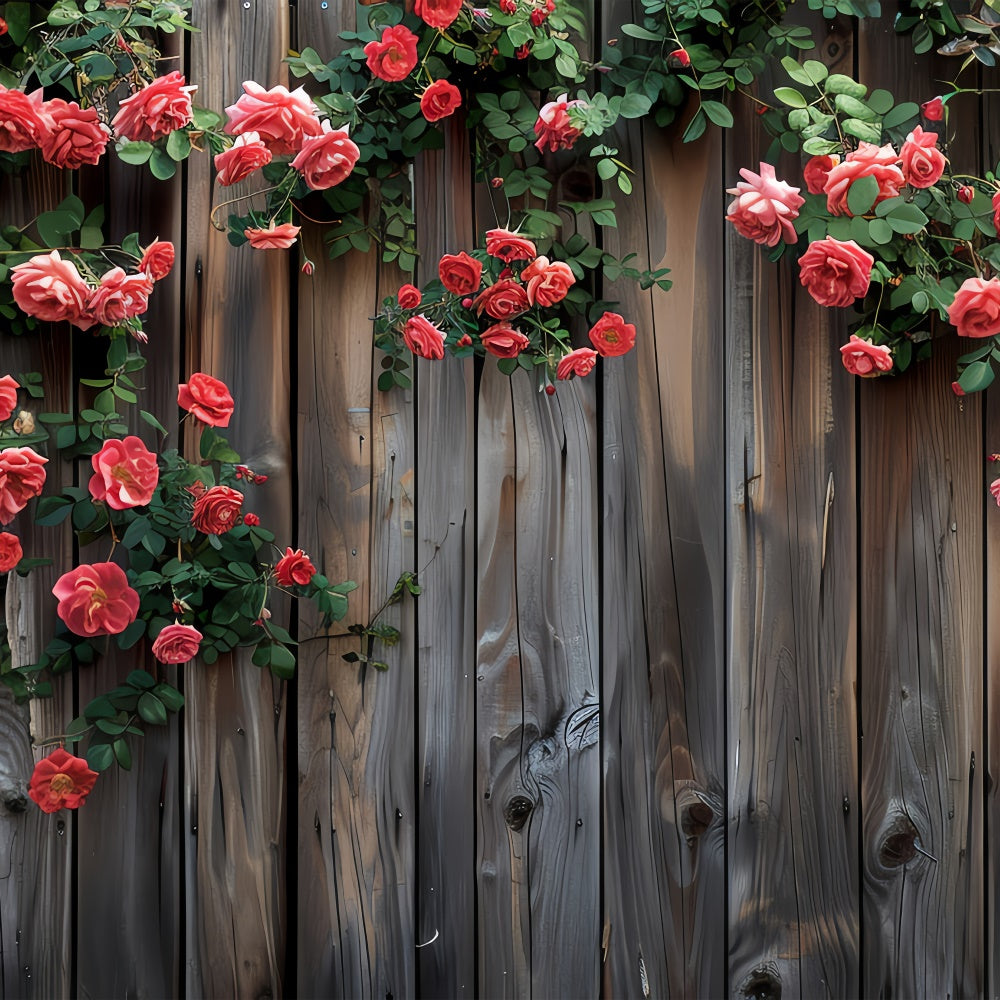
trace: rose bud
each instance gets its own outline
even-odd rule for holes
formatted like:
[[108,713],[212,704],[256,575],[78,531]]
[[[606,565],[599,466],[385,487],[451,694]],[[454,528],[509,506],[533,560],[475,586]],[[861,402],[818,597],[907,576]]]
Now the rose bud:
[[679,48],[669,54],[667,58],[668,64],[672,68],[688,68],[691,64],[691,60],[689,55],[684,48]]
[[965,204],[971,203],[975,195],[975,190],[972,186],[966,185],[961,185],[957,191],[957,197],[959,201]]
[[921,105],[921,112],[924,118],[930,121],[939,121],[943,119],[944,113],[944,103],[941,97],[939,96],[926,102]]

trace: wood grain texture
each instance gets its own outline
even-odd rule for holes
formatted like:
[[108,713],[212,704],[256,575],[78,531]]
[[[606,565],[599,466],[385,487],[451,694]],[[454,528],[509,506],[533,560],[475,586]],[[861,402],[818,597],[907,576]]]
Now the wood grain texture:
[[[417,923],[419,987],[423,997],[448,999],[475,995],[475,808],[469,797],[474,782],[475,740],[475,498],[474,363],[449,359],[442,363],[420,365],[415,424],[419,461],[416,479],[416,561],[423,593],[417,603],[418,667],[418,872]],[[420,280],[432,279],[440,256],[475,246],[468,135],[463,123],[452,119],[445,130],[445,150],[425,152],[415,168],[415,203],[421,206],[419,222]]]
[[486,996],[583,996],[597,993],[599,976],[599,758],[594,716],[599,698],[595,468],[597,461],[592,382],[561,386],[554,399],[543,394],[522,374],[510,381],[489,366],[483,373],[478,414],[478,665],[477,724],[479,993]]
[[[859,435],[862,574],[861,677],[864,910],[864,993],[874,995],[977,996],[984,990],[982,776],[982,607],[983,585],[981,397],[957,401],[950,389],[955,358],[965,347],[951,335],[935,343],[935,359],[908,372],[897,384],[862,386]],[[858,36],[861,78],[871,86],[887,85],[900,95],[924,92],[928,66],[912,54],[908,39],[893,39],[889,24],[864,24]],[[960,112],[967,137],[977,125],[974,106]],[[950,151],[957,161],[963,155],[960,145]],[[973,141],[972,164],[979,158]]]
[[[189,995],[281,995],[286,946],[285,811],[285,739],[286,687],[252,665],[242,652],[215,665],[191,670],[186,682],[185,771],[186,988]],[[201,370],[224,380],[237,402],[227,435],[248,466],[270,477],[266,487],[247,492],[246,509],[255,511],[285,545],[292,539],[292,493],[289,340],[289,261],[286,253],[232,248],[223,234],[211,228],[212,164],[208,156],[192,159],[188,164],[185,374]],[[281,62],[288,45],[288,10],[284,5],[196,0],[192,19],[201,29],[191,40],[191,78],[198,81],[200,102],[218,109],[234,103],[248,78],[270,87],[286,78]],[[272,601],[269,608],[280,622],[287,612],[285,601]]]
[[[728,738],[729,996],[853,997],[859,990],[859,900],[856,679],[857,593],[854,380],[841,365],[839,347],[846,337],[839,315],[816,305],[800,286],[792,267],[768,264],[760,250],[729,229],[727,250],[728,512]],[[726,168],[728,187],[737,181],[739,166],[757,170],[762,135],[750,108],[732,134]],[[796,183],[797,161],[778,169]],[[849,64],[849,34],[836,47]]]

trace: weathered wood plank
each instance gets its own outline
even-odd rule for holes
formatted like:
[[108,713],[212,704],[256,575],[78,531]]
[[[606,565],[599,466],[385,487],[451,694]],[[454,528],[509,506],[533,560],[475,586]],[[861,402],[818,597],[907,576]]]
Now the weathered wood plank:
[[[981,398],[957,401],[950,389],[956,355],[965,348],[951,335],[935,344],[935,358],[894,383],[864,386],[861,394],[859,494],[862,564],[861,679],[864,906],[864,994],[977,996],[984,990],[984,975],[982,783],[982,613],[983,583]],[[922,95],[929,85],[927,63],[912,54],[909,38],[893,38],[888,16],[883,23],[864,23],[859,34],[859,69],[868,86],[887,86],[898,95]],[[959,109],[967,142],[977,124],[974,106]],[[969,153],[975,167],[979,150],[973,145],[952,147],[953,162]]]
[[[728,734],[729,996],[851,996],[859,994],[859,892],[856,711],[857,535],[855,496],[855,381],[842,367],[838,348],[846,337],[840,315],[818,307],[799,285],[794,267],[769,265],[760,250],[729,229],[727,249],[728,414],[727,471],[728,674]],[[726,176],[732,187],[742,165],[756,171],[767,141],[746,107],[728,145]],[[820,47],[821,53],[836,52],[849,67],[850,33],[839,33]],[[781,172],[797,183],[798,162],[789,162]]]
[[[419,945],[419,986],[422,997],[449,999],[475,994],[475,810],[468,798],[474,782],[475,662],[474,570],[475,542],[474,364],[448,359],[444,363],[420,366],[416,421],[417,445],[417,564],[423,593],[417,604],[419,702],[417,715],[419,756],[417,941]],[[449,120],[444,151],[426,151],[416,165],[414,190],[418,214],[421,281],[431,280],[442,253],[457,253],[474,245],[468,135],[462,121]]]
[[[286,687],[258,669],[243,654],[191,670],[186,683],[185,761],[186,975],[188,995],[281,995],[285,950],[285,737]],[[193,158],[188,167],[186,290],[186,373],[203,370],[225,381],[237,402],[228,435],[248,466],[271,477],[266,487],[248,495],[246,507],[259,513],[280,541],[292,539],[291,421],[289,411],[289,265],[286,253],[233,248],[209,223],[213,173],[208,157]],[[191,40],[191,77],[198,82],[200,102],[219,109],[237,100],[243,80],[254,79],[267,87],[286,80],[281,61],[287,51],[288,12],[285,6],[257,3],[226,4],[196,0],[192,19],[201,29]],[[270,608],[281,617],[281,603]]]

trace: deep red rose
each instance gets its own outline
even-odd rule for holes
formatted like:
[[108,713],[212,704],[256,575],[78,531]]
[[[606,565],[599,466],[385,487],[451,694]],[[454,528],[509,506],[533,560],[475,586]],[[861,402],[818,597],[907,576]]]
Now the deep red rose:
[[89,491],[94,500],[103,501],[112,509],[121,510],[148,504],[158,483],[159,473],[156,454],[148,450],[138,437],[128,436],[121,440],[111,439],[105,441],[100,451],[91,458],[94,473],[89,482]]
[[438,327],[421,314],[410,318],[405,325],[403,331],[403,336],[406,346],[413,353],[428,360],[441,360],[444,356],[444,334]]
[[523,286],[511,279],[503,279],[481,292],[474,302],[477,314],[481,315],[483,311],[495,319],[502,320],[509,320],[526,311],[530,305],[526,291]]
[[596,351],[588,348],[579,348],[564,356],[557,365],[557,380],[567,380],[574,376],[586,376],[594,369],[598,355]]
[[427,24],[438,29],[446,29],[453,23],[462,7],[462,0],[416,0],[413,11]]
[[457,295],[468,295],[478,290],[481,281],[482,263],[463,251],[458,254],[446,254],[441,257],[438,270],[440,279],[445,288],[450,292]]
[[491,354],[500,358],[512,358],[516,357],[531,344],[529,338],[506,322],[502,321],[490,327],[481,334],[480,338],[484,348]]
[[234,408],[234,401],[227,387],[222,381],[204,373],[197,372],[190,376],[188,383],[178,384],[178,405],[203,423],[217,427],[228,427]]
[[290,547],[286,547],[286,553],[278,562],[275,567],[275,575],[279,585],[287,587],[296,585],[303,586],[308,585],[316,571],[314,566],[307,555],[300,548],[293,551]]
[[139,264],[139,270],[145,274],[154,281],[159,281],[170,273],[175,261],[175,249],[173,243],[169,241],[154,240],[144,251]]
[[158,661],[168,664],[178,664],[188,662],[197,655],[200,643],[203,637],[199,630],[190,625],[177,623],[163,627],[152,645],[152,653]]
[[943,119],[944,115],[944,103],[941,97],[939,96],[921,104],[921,114],[929,121],[939,121]]
[[292,161],[291,166],[302,174],[307,186],[313,190],[324,190],[341,183],[349,177],[360,156],[360,151],[357,146],[348,136],[346,129],[333,131],[325,121],[323,132],[318,136],[305,139],[300,151]]
[[255,131],[248,131],[237,136],[233,146],[214,156],[214,163],[217,173],[217,180],[221,186],[229,186],[242,180],[255,171],[271,162],[273,155]]
[[46,472],[44,466],[48,459],[38,454],[31,447],[12,447],[0,451],[0,525],[8,525],[18,513],[26,507],[29,501],[41,493],[46,479]]
[[399,306],[403,309],[410,309],[418,307],[423,299],[420,290],[411,284],[404,284],[399,288],[397,296]]
[[77,103],[55,98],[42,104],[40,116],[43,126],[39,143],[43,158],[48,162],[63,169],[75,169],[84,164],[96,164],[104,152],[110,134],[106,126],[101,123],[94,108],[81,109]]
[[260,520],[259,516],[251,512],[249,512],[243,515],[243,523],[249,527],[259,526]]
[[7,420],[17,407],[17,391],[20,386],[18,382],[10,375],[4,375],[0,380],[0,422]]
[[15,568],[23,556],[22,546],[18,538],[10,532],[0,532],[0,573],[7,573]]
[[390,82],[400,81],[406,78],[414,68],[418,60],[417,47],[418,37],[403,25],[399,24],[384,29],[380,39],[366,44],[364,48],[368,70],[377,78]]
[[111,124],[116,134],[133,141],[153,142],[189,124],[192,120],[192,93],[198,88],[194,85],[185,86],[185,77],[178,71],[172,71],[164,76],[159,77],[121,102],[120,107]]
[[462,96],[458,88],[448,81],[443,79],[439,79],[432,82],[423,92],[420,98],[420,107],[423,117],[430,122],[435,122],[453,114],[462,105]]
[[192,522],[197,530],[205,534],[221,535],[238,525],[244,496],[241,492],[226,486],[215,486],[208,489],[194,501]]
[[636,329],[634,325],[625,322],[621,315],[611,312],[605,312],[589,331],[589,337],[594,347],[601,356],[607,357],[624,355],[634,347],[636,336]]
[[121,633],[136,619],[140,603],[138,593],[129,586],[125,572],[117,564],[107,562],[82,565],[60,577],[53,588],[53,593],[58,600],[57,614],[71,631],[80,636],[113,635]]
[[29,797],[46,813],[54,813],[63,808],[75,809],[81,806],[94,786],[98,773],[90,769],[85,759],[70,754],[62,748],[57,748],[53,753],[36,764],[28,788]]

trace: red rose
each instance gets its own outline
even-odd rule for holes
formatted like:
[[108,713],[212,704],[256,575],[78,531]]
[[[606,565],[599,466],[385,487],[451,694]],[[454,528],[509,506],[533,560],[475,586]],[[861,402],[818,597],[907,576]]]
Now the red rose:
[[57,614],[71,631],[80,636],[113,635],[121,633],[136,619],[139,608],[139,594],[129,586],[125,572],[117,564],[106,562],[80,566],[58,578],[52,592],[58,600]]
[[186,663],[197,655],[200,643],[203,637],[201,632],[191,625],[175,623],[164,627],[152,644],[152,653],[159,662],[170,664]]
[[192,521],[196,529],[204,534],[222,535],[239,523],[240,516],[244,495],[238,491],[226,486],[215,486],[208,489],[194,501]]
[[40,495],[46,479],[45,465],[49,460],[38,454],[30,447],[12,447],[0,451],[0,525],[8,525],[33,497]]
[[874,258],[853,241],[842,242],[829,236],[822,240],[812,243],[800,259],[800,281],[814,299],[821,305],[833,307],[845,307],[851,305],[855,299],[867,294]]
[[916,126],[908,136],[902,148],[900,156],[902,168],[906,183],[913,187],[922,189],[930,187],[940,179],[948,162],[937,146],[937,133],[923,131],[922,127]]
[[292,161],[291,166],[302,174],[307,186],[313,190],[324,190],[341,183],[350,175],[360,156],[360,151],[354,142],[349,138],[346,130],[333,131],[325,121],[322,135],[305,139],[300,151]]
[[156,454],[149,451],[138,437],[128,436],[121,440],[109,439],[104,442],[100,451],[91,458],[94,473],[89,482],[89,491],[94,500],[103,501],[112,509],[121,510],[148,504],[158,483],[159,472]]
[[7,420],[16,408],[17,402],[17,391],[19,387],[19,383],[10,375],[4,375],[0,380],[0,422]]
[[960,185],[957,191],[957,199],[964,204],[968,204],[972,202],[975,196],[975,189],[969,185]]
[[119,266],[103,274],[99,286],[90,293],[87,303],[87,310],[96,322],[104,326],[113,327],[119,325],[127,319],[146,312],[148,305],[148,296],[152,289],[153,281],[145,274],[128,274]]
[[432,82],[422,93],[420,99],[420,107],[423,117],[430,122],[435,122],[453,114],[463,104],[460,90],[448,81],[443,79],[439,79]]
[[887,346],[877,345],[852,334],[849,342],[840,348],[843,365],[849,373],[863,377],[873,377],[881,373],[891,371],[893,365],[892,352]]
[[496,229],[486,232],[486,250],[489,255],[508,263],[519,260],[533,260],[537,255],[535,244],[531,240],[505,229]]
[[322,128],[315,107],[302,86],[292,92],[280,85],[266,90],[254,81],[248,81],[243,84],[244,93],[235,104],[225,109],[229,120],[225,127],[226,134],[237,135],[255,132],[274,155],[292,154],[299,150],[305,138],[321,134]]
[[844,161],[831,167],[823,190],[827,195],[827,208],[830,213],[836,215],[851,215],[847,200],[848,191],[853,182],[864,176],[875,176],[879,190],[874,204],[899,195],[899,187],[904,184],[903,173],[897,165],[899,158],[890,143],[882,147],[862,141],[857,149],[847,154]]
[[413,353],[428,360],[441,360],[444,356],[444,334],[438,327],[421,314],[410,318],[405,325],[403,331],[403,336],[406,346]]
[[[1000,506],[1000,479],[995,479],[990,486],[990,491],[998,506]],[[963,391],[960,395],[966,395]]]
[[41,117],[43,93],[40,88],[30,95],[16,89],[9,90],[0,85],[0,152],[16,153],[26,151],[37,147],[44,127]]
[[546,256],[540,256],[523,270],[520,276],[521,280],[526,283],[526,291],[529,304],[549,307],[562,300],[576,280],[575,276],[569,265],[563,262],[550,262]]
[[557,380],[567,380],[574,376],[586,376],[593,370],[598,356],[597,352],[588,348],[579,348],[564,356],[557,365]]
[[249,527],[259,526],[260,520],[259,516],[251,512],[249,512],[243,515],[243,523]]
[[249,131],[239,135],[231,147],[215,155],[214,160],[218,181],[221,186],[229,186],[242,180],[258,169],[270,163],[272,159],[272,153],[261,140],[257,132]]
[[479,316],[485,310],[489,316],[499,320],[509,320],[519,315],[528,309],[530,304],[525,289],[515,281],[510,279],[502,279],[483,291],[473,302]]
[[607,357],[624,355],[634,346],[636,335],[636,329],[634,325],[626,323],[621,315],[611,312],[605,312],[589,331],[589,337],[594,347],[601,356]]
[[745,167],[740,170],[743,181],[738,182],[736,187],[727,191],[737,197],[730,205],[727,212],[727,221],[732,222],[739,233],[759,244],[773,247],[783,240],[787,243],[796,243],[798,236],[792,223],[805,201],[799,194],[800,189],[776,178],[774,166],[761,162],[759,176]]
[[987,280],[976,277],[965,280],[956,293],[953,301],[948,310],[948,318],[960,336],[982,338],[1000,333],[1000,279],[994,278]]
[[144,251],[139,264],[139,270],[145,274],[153,281],[159,281],[170,273],[175,261],[175,248],[171,241],[154,240]]
[[684,48],[680,48],[668,54],[668,65],[672,68],[688,68],[691,64],[690,56]]
[[67,321],[83,330],[94,326],[94,318],[87,312],[86,303],[91,291],[72,261],[62,259],[57,249],[47,254],[41,254],[13,267],[11,271],[14,300],[23,312],[45,322]]
[[192,122],[192,103],[191,94],[198,88],[193,85],[185,86],[185,79],[179,71],[173,71],[164,76],[157,78],[137,92],[122,101],[118,112],[112,120],[112,127],[118,135],[133,141],[153,142]]
[[1000,234],[1000,189],[992,197],[993,219],[994,228],[999,236]]
[[28,794],[44,813],[54,813],[63,808],[76,809],[82,805],[97,780],[98,774],[90,769],[85,759],[74,756],[62,748],[57,748],[51,755],[40,760],[36,765],[29,783]]
[[502,321],[490,327],[480,335],[481,342],[488,352],[499,358],[515,358],[531,344],[529,338],[506,322]]
[[377,78],[390,82],[400,81],[406,78],[414,68],[418,60],[417,47],[418,37],[402,24],[384,28],[380,39],[366,44],[364,48],[368,70]]
[[109,130],[100,121],[94,108],[81,109],[77,103],[55,98],[42,104],[40,115],[43,127],[39,141],[43,158],[48,162],[63,169],[75,169],[84,164],[96,164],[104,152],[109,136]]
[[252,248],[265,250],[270,249],[287,249],[293,245],[301,228],[290,223],[286,223],[279,225],[271,225],[268,229],[256,228],[248,228],[243,231]]
[[15,568],[23,556],[22,546],[18,538],[9,532],[0,532],[0,573],[7,573]]
[[278,582],[281,586],[289,587],[294,585],[307,586],[317,571],[307,555],[300,548],[293,551],[290,547],[286,547],[286,553],[278,562],[275,567],[275,575]]
[[410,309],[418,307],[423,299],[420,290],[411,284],[404,284],[399,289],[397,297],[399,305],[402,309]]
[[941,97],[939,96],[926,102],[921,105],[921,114],[929,121],[939,121],[943,119],[944,115],[944,103]]
[[568,95],[564,93],[555,101],[547,103],[540,109],[539,116],[534,125],[536,137],[535,146],[542,152],[547,150],[553,152],[558,150],[571,148],[582,134],[582,130],[573,124],[568,112],[570,108],[587,106],[583,100],[567,100]]
[[446,254],[441,257],[438,270],[440,279],[445,288],[450,292],[457,295],[467,295],[477,291],[480,285],[482,269],[482,263],[463,251],[456,255]]
[[811,157],[807,162],[803,170],[803,177],[809,194],[823,194],[829,171],[840,162],[839,156],[831,155],[817,155]]
[[190,413],[200,422],[216,427],[228,427],[234,408],[234,401],[227,387],[222,381],[204,373],[197,372],[190,376],[189,383],[178,384],[178,405]]
[[462,0],[415,0],[414,12],[427,24],[434,28],[444,29],[448,28],[456,18],[462,6]]

